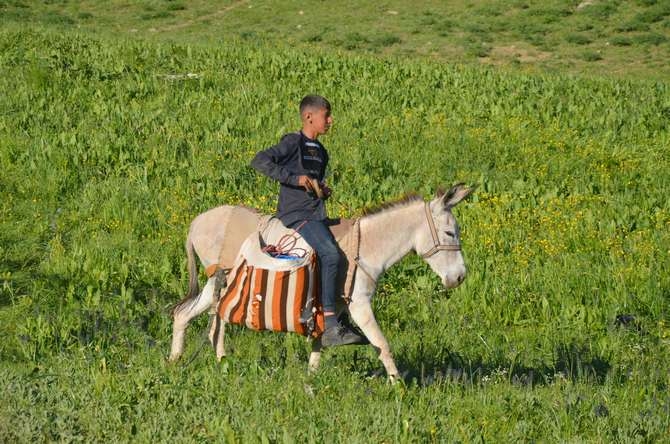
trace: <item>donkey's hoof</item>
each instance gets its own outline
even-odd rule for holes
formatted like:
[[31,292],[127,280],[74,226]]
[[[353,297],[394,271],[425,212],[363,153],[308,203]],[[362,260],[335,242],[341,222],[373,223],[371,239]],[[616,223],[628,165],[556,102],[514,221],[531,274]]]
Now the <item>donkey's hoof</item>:
[[394,385],[400,384],[404,386],[406,384],[407,378],[409,374],[409,371],[405,371],[401,373],[389,375],[389,381]]

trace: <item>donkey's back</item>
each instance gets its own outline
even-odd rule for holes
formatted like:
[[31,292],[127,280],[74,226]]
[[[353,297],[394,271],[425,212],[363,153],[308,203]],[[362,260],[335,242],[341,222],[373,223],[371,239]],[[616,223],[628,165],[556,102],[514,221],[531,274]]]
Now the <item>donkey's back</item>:
[[185,245],[188,259],[189,285],[189,292],[187,298],[197,295],[198,291],[198,274],[195,254],[199,258],[205,269],[217,265],[221,268],[231,268],[243,242],[251,233],[257,229],[261,216],[259,212],[249,207],[224,205],[209,210],[197,216],[191,223]]

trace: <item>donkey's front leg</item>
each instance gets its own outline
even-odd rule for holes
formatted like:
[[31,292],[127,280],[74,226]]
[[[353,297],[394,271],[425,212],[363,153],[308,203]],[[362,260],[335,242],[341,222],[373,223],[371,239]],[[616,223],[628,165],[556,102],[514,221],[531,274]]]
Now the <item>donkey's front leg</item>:
[[349,311],[352,318],[365,335],[372,346],[379,352],[379,358],[382,362],[391,381],[396,381],[399,377],[398,371],[391,353],[389,345],[378,324],[372,310],[369,298],[362,298],[360,299],[354,298],[349,306]]

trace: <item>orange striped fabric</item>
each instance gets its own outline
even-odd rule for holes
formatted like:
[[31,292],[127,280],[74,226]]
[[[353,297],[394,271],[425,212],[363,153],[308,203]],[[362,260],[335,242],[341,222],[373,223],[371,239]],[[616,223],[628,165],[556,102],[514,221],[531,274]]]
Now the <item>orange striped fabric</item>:
[[308,335],[307,327],[299,322],[301,313],[310,296],[314,297],[316,310],[314,329],[311,336],[319,337],[324,330],[324,318],[318,296],[318,274],[316,270],[316,258],[314,257],[306,265],[287,271],[277,271],[258,268],[248,264],[246,260],[241,261],[230,273],[227,287],[219,302],[217,314],[224,322],[244,325],[255,330],[267,330],[289,332],[295,332],[302,335]]

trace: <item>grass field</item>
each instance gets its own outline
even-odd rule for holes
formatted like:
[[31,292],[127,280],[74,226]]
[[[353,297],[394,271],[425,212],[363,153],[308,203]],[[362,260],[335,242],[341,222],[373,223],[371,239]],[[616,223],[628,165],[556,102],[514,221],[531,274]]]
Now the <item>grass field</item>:
[[[511,44],[523,10],[538,18],[537,5],[512,2],[498,14],[483,15],[484,1],[453,8],[455,52],[432,54],[410,36],[426,11],[433,11],[434,27],[446,20],[440,2],[403,12],[402,3],[389,2],[375,8],[396,27],[374,28],[367,13],[345,16],[352,4],[311,4],[332,27],[317,40],[282,14],[299,8],[292,2],[276,12],[275,30],[264,21],[269,3],[141,2],[2,2],[0,8],[7,23],[0,31],[0,223],[0,442],[163,442],[670,442],[670,200],[670,90],[666,40],[653,44],[632,37],[642,32],[668,36],[664,2],[594,2],[546,25],[551,61],[480,63],[481,55],[468,54],[462,29],[476,21],[495,30],[508,16],[510,29],[494,38]],[[246,204],[272,212],[277,187],[247,167],[252,155],[299,125],[295,110],[302,95],[315,90],[334,103],[335,127],[323,140],[332,155],[330,214],[348,217],[414,190],[429,198],[439,187],[462,181],[479,185],[476,194],[456,208],[469,274],[464,284],[446,294],[426,264],[411,255],[383,276],[373,305],[406,381],[395,386],[376,376],[382,368],[371,348],[355,347],[326,351],[319,374],[305,374],[309,346],[302,337],[229,328],[229,356],[218,365],[210,349],[200,350],[207,319],[201,319],[190,328],[186,361],[171,367],[165,363],[170,339],[169,307],[183,296],[187,282],[183,243],[190,220],[201,211],[220,204]],[[605,25],[578,32],[611,36],[616,22],[659,10],[647,31],[626,31],[631,43],[591,63],[576,56],[579,47],[596,48],[599,38],[566,37],[578,31],[579,14],[591,7],[610,11]],[[345,23],[365,37],[358,46],[337,43]],[[400,37],[375,45],[384,31]],[[169,33],[148,30],[173,26]]]
[[348,52],[385,55],[418,56],[449,62],[485,64],[532,72],[541,71],[583,73],[631,78],[640,77],[666,79],[670,77],[670,3],[663,0],[586,0],[582,1],[548,0],[537,2],[521,0],[422,1],[416,2],[389,0],[382,2],[339,1],[330,3],[293,1],[261,1],[149,0],[130,2],[126,0],[29,2],[22,0],[3,0],[0,9],[10,22],[43,24],[62,29],[77,29],[100,34],[185,43],[221,45],[234,37],[250,42],[274,42]]

